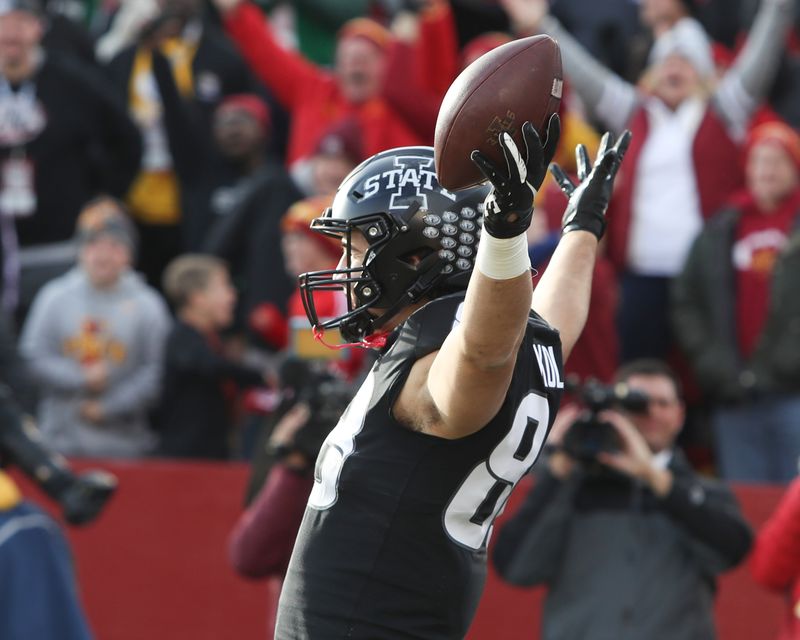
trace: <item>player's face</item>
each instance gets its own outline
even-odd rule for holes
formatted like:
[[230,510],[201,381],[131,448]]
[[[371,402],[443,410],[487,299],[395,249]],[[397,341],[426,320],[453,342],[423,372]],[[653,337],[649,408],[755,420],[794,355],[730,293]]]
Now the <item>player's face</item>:
[[[357,230],[353,230],[350,235],[349,244],[350,252],[349,265],[348,262],[348,253],[347,236],[342,237],[342,255],[336,268],[339,269],[358,269],[363,265],[369,246],[369,244],[363,234]],[[354,308],[361,305],[356,298],[354,293],[351,289],[350,293],[351,303]],[[385,311],[384,309],[370,308],[369,313],[376,316],[380,315]],[[343,279],[343,276],[338,275],[334,275],[333,279]]]
[[699,74],[691,63],[684,56],[673,54],[664,59],[655,70],[655,94],[671,109],[677,108],[681,103],[699,90],[701,84]]
[[[368,242],[360,231],[353,230],[349,237],[345,236],[342,237],[342,255],[336,267],[337,270],[346,269],[358,269],[363,265],[366,253],[369,246]],[[355,297],[354,293],[350,291],[351,303],[354,307],[359,306],[358,302]],[[344,276],[337,274],[332,277],[337,280],[344,280]]]
[[630,388],[644,392],[650,399],[647,414],[628,414],[628,416],[640,432],[653,452],[659,452],[672,446],[683,425],[684,419],[684,405],[678,396],[673,382],[667,377],[659,375],[635,375],[625,380]]
[[39,44],[42,34],[41,22],[31,13],[24,11],[13,11],[0,17],[0,62],[4,65],[15,65],[23,61],[34,49]]
[[362,37],[345,37],[337,44],[335,69],[340,89],[347,100],[354,103],[361,103],[374,97],[379,94],[383,83],[386,65],[385,55],[376,45]]
[[750,151],[747,158],[746,171],[747,185],[757,202],[770,207],[779,203],[793,191],[798,185],[798,170],[792,159],[779,143],[772,141],[766,140],[755,145]]
[[124,243],[110,235],[102,235],[85,243],[80,252],[80,262],[89,280],[95,287],[102,288],[113,286],[131,263],[131,252],[128,246]]

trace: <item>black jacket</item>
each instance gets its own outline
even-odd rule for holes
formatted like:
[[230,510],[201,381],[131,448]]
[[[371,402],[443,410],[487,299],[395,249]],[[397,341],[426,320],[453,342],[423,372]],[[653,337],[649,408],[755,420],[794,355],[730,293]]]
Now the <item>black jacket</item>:
[[[193,102],[198,107],[206,132],[210,132],[210,126],[214,110],[223,97],[234,94],[251,92],[256,89],[255,81],[246,65],[233,46],[215,25],[204,25],[192,63],[192,70],[195,88]],[[117,94],[127,102],[130,88],[129,84],[137,49],[135,45],[125,49],[115,56],[108,65],[108,70]]]
[[263,383],[261,373],[233,362],[216,352],[209,340],[199,332],[185,323],[177,321],[167,340],[162,397],[158,411],[157,420],[161,434],[161,454],[171,457],[192,458],[225,459],[229,457],[229,435],[230,419],[224,385],[231,382],[241,387],[254,386]]
[[714,637],[713,604],[715,576],[741,561],[751,546],[752,534],[731,491],[722,484],[696,475],[680,452],[676,451],[669,466],[675,479],[670,493],[661,500],[642,486],[611,472],[588,474],[579,470],[563,483],[544,469],[520,510],[500,529],[493,552],[493,562],[504,579],[519,586],[545,585],[550,589],[544,607],[542,640],[706,640]]
[[247,314],[260,302],[272,302],[283,310],[296,284],[285,271],[283,254],[280,249],[281,239],[280,220],[289,207],[303,197],[283,166],[276,161],[268,161],[250,175],[245,175],[215,161],[214,152],[208,148],[199,118],[190,104],[179,96],[166,59],[161,55],[154,55],[153,73],[164,104],[164,116],[176,173],[181,183],[184,210],[183,225],[184,244],[188,250],[213,253],[228,261],[240,295],[236,324],[241,327]]
[[138,129],[128,116],[126,108],[101,81],[92,68],[87,68],[69,56],[48,55],[33,79],[36,98],[45,116],[44,128],[32,140],[19,144],[0,138],[0,165],[9,157],[23,153],[32,164],[37,204],[33,215],[16,219],[16,229],[20,245],[25,246],[62,241],[72,237],[80,209],[88,201],[100,193],[121,197],[127,190],[139,168],[142,149]]
[[746,391],[741,384],[741,373],[749,370],[755,383],[750,392],[797,392],[800,388],[800,267],[800,211],[788,244],[776,262],[772,277],[771,302],[763,332],[751,357],[747,361],[740,355],[736,335],[736,287],[732,253],[740,211],[729,209],[721,212],[709,221],[694,243],[682,273],[674,279],[672,295],[672,316],[676,337],[689,358],[700,384],[711,396],[724,401],[741,401]]

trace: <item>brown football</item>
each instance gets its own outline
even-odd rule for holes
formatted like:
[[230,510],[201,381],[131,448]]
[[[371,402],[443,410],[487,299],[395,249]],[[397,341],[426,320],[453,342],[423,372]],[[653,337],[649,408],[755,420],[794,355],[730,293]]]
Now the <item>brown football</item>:
[[434,151],[436,173],[440,184],[450,190],[465,188],[483,181],[484,177],[470,159],[470,153],[476,148],[502,167],[506,167],[498,142],[498,134],[506,130],[524,151],[521,128],[525,121],[530,121],[542,136],[551,115],[558,110],[563,86],[560,50],[555,40],[545,35],[537,35],[512,41],[486,53],[464,69],[448,89],[439,111],[435,130]]

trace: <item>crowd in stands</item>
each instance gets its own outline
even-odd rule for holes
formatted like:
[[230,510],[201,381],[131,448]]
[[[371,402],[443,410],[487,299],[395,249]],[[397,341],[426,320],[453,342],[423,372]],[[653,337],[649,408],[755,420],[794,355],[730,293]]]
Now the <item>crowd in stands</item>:
[[[23,401],[36,417],[47,445],[69,457],[255,459],[251,508],[232,539],[233,562],[247,575],[281,574],[310,484],[309,473],[326,430],[370,361],[357,349],[327,352],[315,344],[296,286],[299,273],[334,267],[342,248],[307,227],[330,203],[339,183],[359,162],[388,147],[432,145],[439,103],[456,74],[478,56],[514,38],[547,33],[560,43],[565,75],[561,143],[555,159],[568,174],[576,172],[575,145],[584,144],[593,155],[602,130],[634,132],[608,215],[608,240],[596,265],[589,322],[567,365],[567,374],[611,383],[623,365],[646,358],[669,362],[678,373],[674,400],[687,403],[668,439],[652,452],[683,443],[675,478],[697,483],[697,468],[727,481],[790,484],[800,465],[800,73],[800,2],[792,0],[302,0],[0,0],[0,303],[37,393]],[[525,535],[563,545],[568,538],[557,530],[537,531],[525,519],[540,514],[563,525],[581,484],[565,461],[551,455],[520,519],[500,540],[496,562],[512,583],[556,585],[548,605],[558,611],[560,591],[570,589],[563,567],[525,565]],[[741,534],[722,543],[710,517],[701,523],[674,499],[670,508],[697,529],[689,547],[715,545],[719,555],[699,557],[690,580],[701,582],[742,559],[751,541],[727,487],[702,483],[707,509]],[[549,177],[537,195],[537,215],[529,233],[532,264],[542,272],[557,242],[565,199]],[[756,541],[758,579],[797,594],[798,571],[779,573],[761,536]],[[763,539],[779,539],[779,521],[798,527],[796,484]],[[276,495],[293,517],[271,538],[257,538],[276,507]],[[316,302],[322,318],[346,303],[342,295],[332,292]],[[657,534],[680,546],[684,533],[659,522]],[[653,572],[681,571],[664,554]],[[626,514],[601,526],[626,527]],[[654,486],[644,505],[665,496]],[[698,627],[709,624],[706,611],[697,611]],[[675,611],[687,611],[674,593]],[[610,616],[616,605],[598,604]],[[336,402],[319,397],[328,388]]]

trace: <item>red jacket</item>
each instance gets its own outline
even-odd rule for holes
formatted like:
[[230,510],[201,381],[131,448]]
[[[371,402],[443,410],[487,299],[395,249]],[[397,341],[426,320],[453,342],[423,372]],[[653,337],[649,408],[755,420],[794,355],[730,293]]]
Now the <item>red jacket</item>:
[[773,514],[758,533],[751,558],[750,567],[755,580],[770,589],[786,593],[788,598],[789,605],[779,640],[800,640],[800,478],[797,478],[790,486]]
[[452,82],[460,71],[460,50],[455,19],[448,1],[433,4],[431,8],[423,12],[420,24],[413,69],[418,85],[436,96],[441,100]]
[[[724,204],[732,192],[743,186],[743,171],[740,160],[741,155],[739,147],[729,136],[721,119],[711,106],[707,111],[694,137],[692,152],[702,216],[707,219]],[[616,180],[615,194],[609,207],[607,236],[609,257],[618,268],[624,268],[627,263],[627,253],[632,214],[632,201],[639,156],[648,134],[648,123],[645,109],[641,106],[632,116],[629,127],[633,135],[629,149]],[[669,185],[665,184],[663,189],[668,189]]]
[[291,121],[287,154],[287,165],[311,154],[319,140],[333,124],[347,117],[355,117],[362,128],[364,153],[368,156],[389,148],[425,144],[383,98],[377,97],[362,104],[348,103],[341,94],[334,76],[317,67],[297,54],[281,47],[274,38],[260,10],[250,3],[244,3],[230,13],[225,22],[226,29],[251,67],[291,115]]

